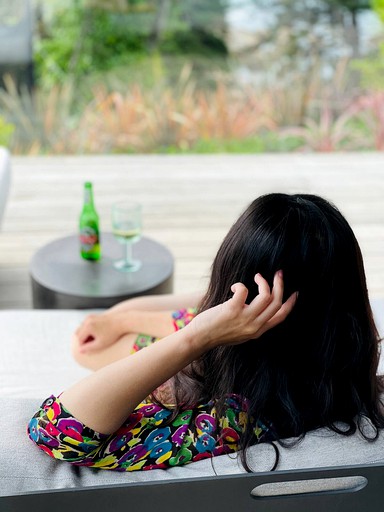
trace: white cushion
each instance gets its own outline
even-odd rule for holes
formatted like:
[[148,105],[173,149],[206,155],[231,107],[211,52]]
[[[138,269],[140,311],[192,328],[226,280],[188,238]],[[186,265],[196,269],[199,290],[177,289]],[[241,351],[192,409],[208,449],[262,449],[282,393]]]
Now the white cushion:
[[[70,353],[70,342],[72,334],[89,311],[73,310],[2,310],[0,314],[0,332],[2,333],[0,347],[0,396],[43,399],[53,393],[59,393],[70,385],[89,373],[74,361]],[[371,301],[377,325],[382,336],[384,336],[384,300]],[[384,375],[384,350],[380,358],[379,373]]]
[[[25,492],[73,487],[209,476],[239,473],[244,471],[238,458],[226,455],[193,463],[177,468],[128,473],[75,467],[67,463],[53,460],[39,450],[27,437],[26,428],[28,422],[43,400],[51,393],[58,393],[88,373],[74,362],[70,356],[69,343],[71,335],[87,312],[81,311],[63,311],[27,310],[23,311],[0,311],[0,330],[2,337],[0,350],[0,495],[4,496]],[[375,443],[367,443],[359,433],[349,437],[340,436],[325,429],[320,429],[306,435],[303,441],[291,449],[279,447],[280,455],[279,470],[384,462],[384,431]],[[274,463],[274,453],[270,445],[262,444],[249,449],[249,465],[256,471],[268,471]],[[375,316],[380,315],[379,325],[382,330],[383,301],[374,304]]]
[[70,385],[89,373],[88,371],[78,365],[73,359],[70,352],[70,341],[72,334],[87,313],[74,310],[2,310],[0,314],[0,330],[1,334],[0,351],[0,396],[43,399],[53,393],[60,393]]

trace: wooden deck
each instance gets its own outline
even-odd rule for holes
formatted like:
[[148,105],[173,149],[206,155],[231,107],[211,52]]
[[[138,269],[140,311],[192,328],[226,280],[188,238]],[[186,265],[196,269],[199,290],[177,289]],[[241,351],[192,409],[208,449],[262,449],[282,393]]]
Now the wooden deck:
[[62,157],[13,157],[11,191],[0,233],[0,309],[31,308],[31,296],[28,269],[30,258],[39,247],[55,238],[76,233],[78,217],[82,204],[83,181],[90,180],[94,183],[96,205],[100,215],[103,230],[110,230],[110,212],[113,201],[130,198],[143,203],[145,234],[167,245],[175,255],[175,292],[197,290],[205,286],[212,259],[223,237],[240,212],[258,195],[275,191],[316,193],[333,201],[345,215],[351,224],[360,243],[364,257],[369,289],[372,298],[384,297],[384,153],[304,155],[299,154],[247,156],[221,155],[197,156],[96,156]]

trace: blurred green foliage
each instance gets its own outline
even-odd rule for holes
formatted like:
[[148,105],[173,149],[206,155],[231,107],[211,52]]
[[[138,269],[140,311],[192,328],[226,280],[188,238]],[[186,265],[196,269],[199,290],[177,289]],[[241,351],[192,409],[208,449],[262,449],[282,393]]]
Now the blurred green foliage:
[[372,0],[372,7],[374,10],[378,15],[383,22],[384,24],[384,0]]
[[192,147],[183,149],[178,146],[171,146],[156,150],[156,152],[172,154],[183,153],[196,153],[200,154],[223,153],[254,154],[269,152],[289,152],[294,151],[302,145],[302,138],[294,136],[283,136],[276,132],[267,131],[255,137],[238,139],[234,138],[230,139],[198,139]]
[[[8,88],[0,98],[3,117],[0,121],[0,143],[11,144],[16,152],[80,153],[86,152],[239,153],[285,152],[317,149],[327,144],[327,150],[379,149],[375,114],[382,102],[373,89],[384,90],[384,43],[376,55],[355,61],[367,91],[363,90],[349,58],[341,58],[335,50],[335,41],[342,40],[352,55],[359,56],[360,24],[356,14],[370,6],[370,0],[243,0],[238,4],[254,3],[258,9],[274,10],[275,15],[259,41],[246,41],[245,48],[229,55],[225,40],[233,42],[227,15],[230,0],[54,0],[55,6],[50,9],[43,0],[35,0],[43,8],[35,45],[37,86],[31,98]],[[337,117],[352,104],[355,109],[351,125],[340,128]],[[371,0],[376,13],[384,20],[384,0]],[[316,113],[330,111],[325,133]],[[344,138],[352,132],[350,146],[337,142],[339,127]],[[372,100],[370,106],[360,104],[359,97],[366,94]],[[328,36],[328,27],[334,28],[335,38]],[[313,31],[316,26],[327,30]]]
[[4,118],[0,116],[0,146],[2,146],[9,147],[12,136],[14,132],[15,128],[12,124],[8,123]]
[[167,54],[172,54],[189,55],[191,54],[207,56],[226,56],[228,53],[226,46],[222,40],[216,36],[202,29],[197,28],[186,31],[181,30],[174,32],[166,32],[159,44],[159,50]]
[[351,12],[357,12],[361,10],[370,9],[371,7],[371,0],[325,0],[325,3],[331,7],[345,9]]
[[360,80],[362,87],[371,90],[383,90],[384,78],[384,43],[381,44],[381,51],[377,57],[356,60],[351,66],[358,71],[359,71],[360,75]]
[[99,9],[85,9],[79,6],[75,6],[70,9],[63,8],[55,14],[50,27],[51,35],[36,42],[35,57],[36,69],[38,81],[44,85],[50,86],[64,81],[70,76],[77,78],[94,71],[101,71],[110,69],[122,63],[130,53],[139,53],[144,51],[145,40],[142,34],[128,31],[119,23],[118,16]]
[[39,85],[50,87],[55,84],[63,83],[68,79],[78,82],[89,75],[124,67],[134,71],[136,62],[157,53],[164,55],[195,55],[205,57],[225,57],[228,52],[225,44],[219,35],[194,22],[195,16],[189,0],[180,6],[177,2],[169,16],[166,26],[162,26],[157,18],[156,3],[146,2],[139,0],[128,2],[127,12],[118,12],[97,2],[93,5],[79,0],[60,7],[55,10],[52,18],[35,44],[35,59],[37,80]]
[[[360,72],[361,80],[361,85],[367,89],[374,90],[383,90],[384,82],[384,41],[378,42],[378,50],[376,55],[372,57],[367,57],[364,59],[358,59],[353,63],[353,67]],[[384,24],[384,0],[372,0],[372,8]]]

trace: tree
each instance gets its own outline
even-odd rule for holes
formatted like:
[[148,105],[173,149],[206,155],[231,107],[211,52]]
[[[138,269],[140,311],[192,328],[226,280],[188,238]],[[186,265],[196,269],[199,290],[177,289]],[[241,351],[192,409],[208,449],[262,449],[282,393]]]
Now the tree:
[[[358,13],[364,10],[367,10],[372,8],[370,0],[324,0],[329,7],[331,16],[338,13],[342,15],[343,24],[346,30],[347,38],[352,48],[353,56],[358,56],[360,52],[360,37],[358,23]],[[349,24],[346,18],[347,18],[349,16]]]
[[153,24],[152,29],[149,40],[152,47],[156,47],[158,45],[167,26],[167,21],[169,17],[169,13],[171,5],[171,0],[159,0],[155,15]]
[[[344,34],[343,38],[346,44],[351,48],[353,56],[358,56],[360,49],[360,41],[358,19],[358,14],[364,10],[372,9],[370,0],[253,0],[253,3],[257,6],[269,9],[277,13],[275,27],[287,26],[293,31],[296,25],[305,26],[309,36],[314,27],[319,27],[327,25],[337,29]],[[330,48],[334,48],[338,41],[330,42]]]
[[[43,77],[46,85],[63,81],[69,75],[79,82],[85,74],[126,66],[131,62],[146,56],[148,50],[160,53],[182,55],[189,54],[211,56],[227,56],[227,49],[224,41],[226,0],[132,0],[72,0],[64,4],[58,3],[49,23],[43,24],[44,30],[39,29],[40,39],[36,45],[35,57],[39,76]],[[40,0],[40,9],[45,10],[45,4]]]

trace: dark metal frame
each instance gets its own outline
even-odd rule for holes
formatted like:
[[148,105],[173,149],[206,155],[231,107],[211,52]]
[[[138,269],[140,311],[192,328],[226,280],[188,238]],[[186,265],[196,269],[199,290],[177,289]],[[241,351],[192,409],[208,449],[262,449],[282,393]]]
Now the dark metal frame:
[[[384,508],[384,464],[376,464],[347,466],[328,468],[282,471],[175,480],[169,480],[129,484],[44,491],[0,498],[0,512],[18,512],[44,510],[48,508],[57,512],[81,512],[85,511],[100,512],[116,512],[133,510],[137,512],[167,512],[180,509],[184,512],[195,512],[201,509],[217,512],[382,512]],[[305,484],[318,479],[324,479],[325,487],[312,492],[299,492],[295,494],[288,494],[284,483],[301,482]],[[272,484],[281,493],[271,496],[253,496],[250,492],[264,484]],[[332,485],[336,478],[342,478],[346,485],[343,489]],[[349,481],[360,482],[351,485]]]

